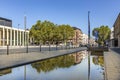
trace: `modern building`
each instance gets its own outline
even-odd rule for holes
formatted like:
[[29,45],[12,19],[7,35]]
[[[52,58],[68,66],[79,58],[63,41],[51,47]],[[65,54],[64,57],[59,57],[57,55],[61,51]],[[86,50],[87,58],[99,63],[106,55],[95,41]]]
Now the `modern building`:
[[12,20],[0,17],[0,25],[12,27]]
[[114,46],[116,47],[120,47],[120,12],[113,26],[114,28]]
[[[6,25],[2,25],[1,23],[0,28],[0,46],[8,46],[6,45],[15,46],[23,46],[27,44],[29,40],[29,31],[27,30],[20,29],[14,28],[10,25],[12,25],[12,21],[10,20],[11,21],[9,25],[9,19],[7,23],[6,21]],[[7,22],[7,19],[6,20]]]

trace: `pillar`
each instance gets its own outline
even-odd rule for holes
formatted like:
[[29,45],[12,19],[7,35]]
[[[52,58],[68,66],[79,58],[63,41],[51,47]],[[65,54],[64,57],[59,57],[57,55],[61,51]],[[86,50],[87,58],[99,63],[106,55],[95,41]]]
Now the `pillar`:
[[0,32],[0,47],[1,45],[1,30]]
[[27,43],[29,46],[29,31],[27,34],[28,37],[27,38]]
[[18,45],[19,40],[18,42],[18,35],[19,37],[18,33],[18,29],[17,31],[17,47]]
[[7,28],[7,45],[9,45],[9,30]]
[[14,47],[15,45],[15,29],[14,31]]
[[23,37],[22,44],[24,47],[24,30],[23,33]]
[[5,46],[5,28],[3,26],[3,46]]
[[21,45],[21,30],[20,32],[20,47]]
[[10,44],[12,47],[12,29],[11,27],[10,34]]

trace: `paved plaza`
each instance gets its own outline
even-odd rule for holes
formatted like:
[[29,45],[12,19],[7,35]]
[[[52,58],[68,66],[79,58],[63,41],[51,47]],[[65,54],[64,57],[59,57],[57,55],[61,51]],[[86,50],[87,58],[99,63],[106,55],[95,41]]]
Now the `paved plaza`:
[[104,52],[104,56],[105,66],[105,71],[106,77],[105,75],[106,79],[107,80],[120,80],[120,48],[112,48],[108,51],[110,52]]
[[72,53],[77,52],[82,50],[86,50],[88,48],[82,47],[84,48],[77,48],[71,49],[61,50],[49,51],[35,52],[24,53],[18,54],[3,55],[0,55],[0,70],[8,68],[22,65],[31,63],[32,62],[38,61],[50,58],[58,56]]

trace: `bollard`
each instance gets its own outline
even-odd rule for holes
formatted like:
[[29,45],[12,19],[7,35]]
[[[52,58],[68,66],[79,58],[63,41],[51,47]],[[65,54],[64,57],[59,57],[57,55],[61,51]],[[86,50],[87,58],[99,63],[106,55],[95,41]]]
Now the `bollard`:
[[57,44],[56,46],[56,51],[57,49]]
[[27,43],[26,49],[26,53],[28,53],[28,45]]
[[49,45],[49,52],[50,50],[50,43]]
[[9,55],[9,45],[7,45],[7,55]]
[[41,43],[40,45],[40,53],[41,51]]

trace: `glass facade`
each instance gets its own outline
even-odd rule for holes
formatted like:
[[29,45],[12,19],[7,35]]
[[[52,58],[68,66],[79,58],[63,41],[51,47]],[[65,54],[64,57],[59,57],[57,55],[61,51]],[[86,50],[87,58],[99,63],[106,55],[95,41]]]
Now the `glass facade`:
[[2,25],[12,27],[12,20],[11,20],[4,18],[0,17],[0,25]]

